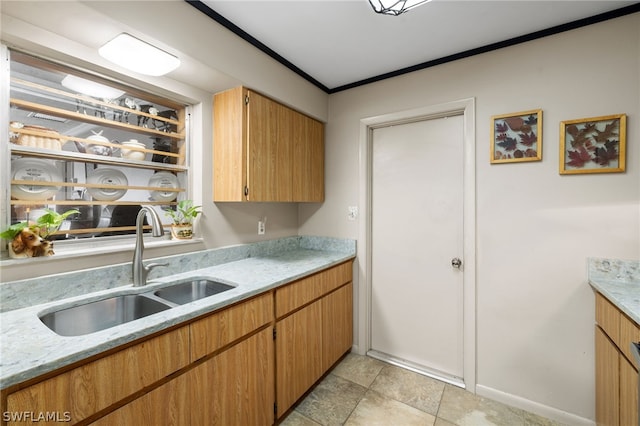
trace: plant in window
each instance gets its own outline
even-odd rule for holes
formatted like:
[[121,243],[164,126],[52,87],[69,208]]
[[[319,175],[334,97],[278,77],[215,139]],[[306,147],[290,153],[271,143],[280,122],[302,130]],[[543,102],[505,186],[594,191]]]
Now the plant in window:
[[193,206],[193,200],[188,199],[179,201],[175,210],[171,209],[166,209],[166,214],[173,220],[173,224],[171,226],[172,239],[191,239],[193,234],[193,222],[197,216],[201,213],[200,206]]
[[8,246],[10,257],[18,258],[33,257],[50,256],[54,254],[53,247],[53,242],[48,238],[59,229],[65,219],[71,215],[79,213],[77,209],[71,209],[63,213],[59,213],[53,210],[46,208],[44,214],[37,219],[35,223],[24,221],[11,225],[6,229],[0,233],[0,237],[11,241]]

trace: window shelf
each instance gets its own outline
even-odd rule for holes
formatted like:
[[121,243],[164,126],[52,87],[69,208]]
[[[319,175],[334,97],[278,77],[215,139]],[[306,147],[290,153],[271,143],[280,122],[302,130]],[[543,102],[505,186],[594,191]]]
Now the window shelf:
[[[188,107],[175,101],[68,67],[9,50],[9,78],[3,82],[9,90],[3,99],[9,106],[9,138],[0,140],[9,155],[1,160],[3,167],[10,167],[9,185],[8,214],[3,226],[27,220],[33,221],[48,208],[60,212],[76,208],[80,213],[69,217],[56,235],[59,240],[135,233],[135,221],[140,205],[151,205],[160,215],[162,222],[172,222],[164,210],[174,209],[179,200],[189,198],[188,132],[187,127]],[[112,99],[68,85],[68,76],[92,85],[110,89],[114,95]]]

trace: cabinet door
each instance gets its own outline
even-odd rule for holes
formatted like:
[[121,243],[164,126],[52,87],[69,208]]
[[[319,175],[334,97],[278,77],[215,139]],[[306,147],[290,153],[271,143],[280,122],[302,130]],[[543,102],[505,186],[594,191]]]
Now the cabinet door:
[[640,368],[640,365],[637,364],[634,356],[631,350],[631,344],[634,342],[640,342],[640,327],[632,320],[620,312],[620,336],[619,347],[621,351],[632,363],[636,369]]
[[620,355],[620,425],[634,425],[639,421],[638,414],[638,378],[639,380],[638,373],[633,366],[624,356]]
[[323,328],[323,372],[332,367],[334,363],[352,347],[353,339],[353,289],[352,282],[326,296],[321,300],[322,304]]
[[249,92],[248,117],[247,125],[248,155],[247,171],[248,201],[291,201],[291,152],[290,139],[286,137],[282,138],[277,134],[280,121],[286,122],[286,111],[285,107],[269,99],[254,92]]
[[317,301],[277,322],[276,327],[277,332],[276,341],[276,386],[277,418],[285,413],[323,374],[322,363],[322,312],[321,301]]
[[188,386],[186,375],[182,375],[135,400],[91,424],[97,426],[128,425],[148,425],[183,426],[189,424],[189,411],[187,407],[188,402],[187,398]]
[[246,166],[247,162],[246,139],[247,121],[246,106],[244,101],[247,91],[241,86],[215,95],[213,107],[214,134],[213,143],[213,201],[224,201],[237,202],[245,200],[244,189],[246,182],[247,171]]
[[274,387],[273,379],[274,375],[273,368],[274,364],[273,337],[271,328],[267,328],[203,363],[189,372],[189,400],[192,426],[201,425],[240,425],[244,426],[273,425]]
[[292,110],[292,117],[294,133],[292,138],[293,158],[293,170],[292,193],[293,201],[300,202],[322,202],[324,198],[324,129],[322,123]]
[[620,383],[619,372],[619,352],[600,328],[596,326],[595,330],[596,366],[596,421],[598,425],[615,426],[619,425],[619,405],[620,401],[619,396],[619,387]]

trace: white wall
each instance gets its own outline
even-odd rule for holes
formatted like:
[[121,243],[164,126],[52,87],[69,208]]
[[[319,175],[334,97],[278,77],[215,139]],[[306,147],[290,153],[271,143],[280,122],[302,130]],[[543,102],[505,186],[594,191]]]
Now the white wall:
[[[359,237],[359,223],[347,221],[347,206],[359,204],[359,123],[364,118],[471,97],[476,98],[477,276],[477,392],[556,417],[578,421],[594,418],[594,296],[586,280],[586,257],[640,259],[640,14],[636,14],[439,66],[340,93],[330,95],[326,148],[326,201],[322,207],[300,206],[300,234],[316,234],[352,238]],[[559,176],[559,123],[563,120],[600,116],[619,113],[628,114],[627,173]],[[527,110],[543,108],[543,162],[489,165],[490,116]],[[580,418],[563,417],[562,410]],[[363,343],[363,335],[358,335],[356,344]]]

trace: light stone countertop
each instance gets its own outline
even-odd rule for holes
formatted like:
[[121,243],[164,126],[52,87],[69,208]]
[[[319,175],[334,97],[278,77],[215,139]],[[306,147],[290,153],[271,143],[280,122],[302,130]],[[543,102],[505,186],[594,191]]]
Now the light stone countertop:
[[589,283],[593,288],[604,296],[619,309],[638,324],[640,325],[640,261],[635,261],[610,259],[588,258],[588,275]]
[[[216,255],[225,261],[207,261],[215,264],[185,271],[166,277],[151,279],[145,287],[134,287],[128,284],[7,311],[0,314],[0,390],[81,360],[189,320],[343,262],[355,258],[355,240],[324,239],[320,237],[291,237],[298,240],[285,239],[287,244],[270,244],[268,250],[256,249],[250,245],[243,245],[239,259],[229,260],[229,253],[222,249],[215,250]],[[66,337],[55,334],[39,320],[38,315],[56,310],[62,307],[69,307],[116,295],[142,293],[157,289],[179,280],[192,277],[204,277],[237,286],[231,290],[104,330],[81,336]],[[192,265],[183,255],[171,261]],[[232,257],[238,257],[238,245],[229,249],[235,251]],[[152,261],[162,261],[166,258],[157,258]],[[199,266],[206,262],[198,259]]]

